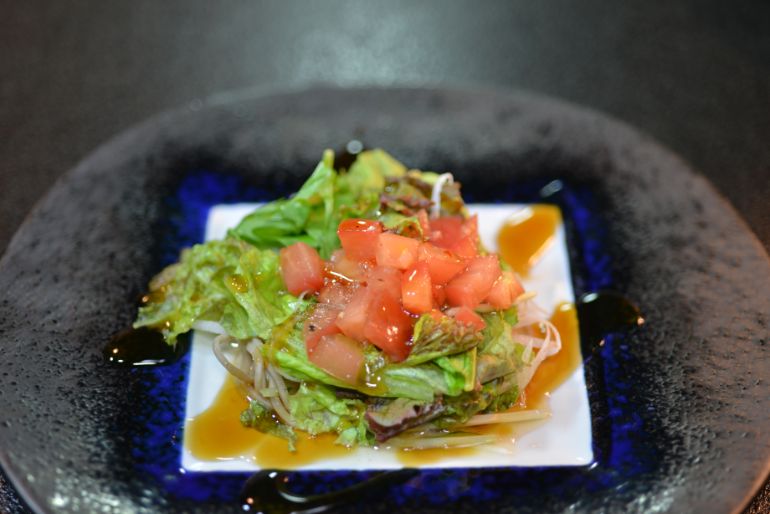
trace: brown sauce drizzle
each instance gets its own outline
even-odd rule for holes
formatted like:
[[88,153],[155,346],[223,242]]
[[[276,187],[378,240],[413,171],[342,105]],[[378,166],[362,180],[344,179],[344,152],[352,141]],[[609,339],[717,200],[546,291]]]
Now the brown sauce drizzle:
[[119,366],[150,366],[165,365],[175,362],[186,352],[189,345],[189,337],[181,335],[173,347],[166,343],[161,332],[145,327],[136,329],[127,329],[113,336],[103,349],[103,356],[108,363]]

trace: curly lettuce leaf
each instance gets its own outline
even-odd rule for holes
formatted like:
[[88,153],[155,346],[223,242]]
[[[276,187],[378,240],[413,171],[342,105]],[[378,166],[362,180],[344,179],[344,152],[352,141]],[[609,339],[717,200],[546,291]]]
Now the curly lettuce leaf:
[[261,432],[285,439],[288,441],[290,451],[296,451],[296,435],[291,427],[285,424],[271,411],[265,408],[256,401],[251,401],[249,407],[241,412],[240,420],[242,425],[248,428],[253,428]]
[[385,188],[386,178],[402,176],[405,172],[404,166],[384,151],[380,150],[365,151],[359,154],[348,173],[338,173],[334,168],[334,153],[328,149],[312,174],[295,195],[290,198],[277,200],[261,206],[242,220],[239,225],[230,231],[231,235],[246,241],[260,248],[278,248],[298,242],[304,242],[317,249],[323,258],[328,258],[340,245],[336,228],[343,219],[357,217],[374,217],[379,205],[379,196]]
[[460,389],[467,392],[473,390],[476,385],[477,353],[477,348],[472,348],[470,350],[455,354],[441,357],[436,359],[436,364],[444,370],[447,377],[451,377],[454,389]]
[[483,341],[483,333],[468,325],[458,322],[450,316],[444,316],[438,321],[428,314],[423,314],[414,325],[411,351],[405,362],[408,366],[429,361],[444,356],[463,352],[476,346]]
[[514,340],[512,333],[512,325],[508,322],[516,317],[513,311],[503,311],[501,312],[494,312],[484,316],[486,326],[483,334],[484,342],[478,347],[477,364],[477,379],[483,384],[502,376],[520,372],[525,365],[522,359],[524,346]]
[[370,436],[367,430],[364,415],[366,407],[361,400],[346,398],[338,398],[331,388],[317,383],[302,383],[296,393],[290,396],[289,401],[290,411],[297,427],[313,435],[335,431],[338,435],[337,444],[348,446],[357,444],[368,445],[370,441]]
[[334,197],[337,173],[333,168],[333,153],[327,150],[313,173],[293,197],[274,201],[260,207],[244,218],[229,234],[261,248],[278,248],[298,242],[304,242],[318,249],[323,257],[327,258],[339,244],[336,234],[336,221]]
[[183,251],[179,262],[165,269],[151,281],[149,294],[145,297],[147,301],[139,310],[134,327],[148,326],[160,330],[169,344],[174,344],[177,336],[190,330],[197,320],[207,320],[219,322],[229,334],[240,339],[254,337],[267,338],[273,329],[302,307],[303,303],[286,291],[278,267],[278,256],[273,250],[260,250],[238,239],[229,238],[197,245]]

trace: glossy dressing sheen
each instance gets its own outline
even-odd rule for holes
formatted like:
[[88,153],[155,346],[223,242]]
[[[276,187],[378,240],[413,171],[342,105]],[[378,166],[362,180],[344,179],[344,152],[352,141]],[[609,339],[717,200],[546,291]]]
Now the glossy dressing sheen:
[[[232,379],[228,377],[212,405],[206,411],[188,421],[185,431],[185,445],[195,457],[204,460],[220,460],[243,459],[251,460],[261,468],[293,469],[312,462],[346,455],[350,450],[334,444],[335,435],[312,437],[298,431],[297,452],[289,452],[287,441],[240,425],[240,413],[249,405]],[[526,208],[524,212],[508,221],[501,230],[498,239],[501,257],[520,273],[525,275],[552,241],[561,216],[557,206],[535,205]],[[580,342],[576,312],[573,304],[564,303],[558,307],[551,318],[562,337],[562,350],[542,364],[526,389],[527,408],[543,408],[549,393],[566,380],[581,362]],[[418,466],[438,462],[444,459],[471,455],[478,450],[474,448],[439,449],[399,451],[398,458],[406,466]],[[503,438],[517,438],[544,422],[535,421],[510,425],[495,425],[474,427],[468,431],[484,434],[493,434]],[[513,409],[523,409],[523,405]]]
[[506,262],[520,275],[527,276],[531,267],[535,264],[554,239],[556,229],[561,221],[561,213],[557,206],[542,204],[537,204],[525,207],[510,217],[505,223],[498,234],[497,240],[500,256]]

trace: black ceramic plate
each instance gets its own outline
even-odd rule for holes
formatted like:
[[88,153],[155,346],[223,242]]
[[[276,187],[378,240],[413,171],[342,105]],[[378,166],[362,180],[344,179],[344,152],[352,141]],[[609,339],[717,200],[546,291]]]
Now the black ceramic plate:
[[[100,352],[109,335],[130,323],[145,283],[182,243],[199,239],[200,213],[207,203],[260,198],[291,190],[305,177],[323,150],[356,138],[387,149],[409,166],[453,171],[476,202],[520,198],[558,179],[564,192],[559,201],[570,223],[575,289],[583,292],[603,285],[619,289],[638,303],[648,320],[640,331],[611,338],[588,366],[597,461],[591,468],[426,472],[341,510],[443,512],[450,508],[469,512],[618,511],[729,512],[742,508],[767,473],[770,454],[770,362],[767,345],[770,304],[770,261],[733,210],[677,157],[628,127],[591,112],[538,96],[487,91],[319,89],[275,96],[248,95],[160,116],[105,144],[60,181],[23,225],[0,263],[0,405],[0,464],[29,505],[42,512],[208,512],[241,509],[227,484],[212,476],[183,477],[174,467],[179,441],[179,390],[184,380],[170,371],[113,369],[104,363]],[[310,492],[357,481],[361,475],[294,474],[296,487]]]

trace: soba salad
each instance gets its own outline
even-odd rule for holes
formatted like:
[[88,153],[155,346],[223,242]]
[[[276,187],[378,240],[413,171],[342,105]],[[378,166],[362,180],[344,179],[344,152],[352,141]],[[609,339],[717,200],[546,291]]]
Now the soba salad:
[[471,425],[516,421],[517,412],[505,412],[525,402],[522,393],[543,361],[561,349],[560,336],[509,267],[480,243],[476,216],[470,216],[453,175],[408,169],[383,150],[363,150],[347,167],[335,166],[334,152],[327,150],[309,178],[293,196],[264,204],[242,219],[225,237],[183,250],[178,262],[162,270],[149,284],[148,301],[140,307],[134,326],[160,330],[169,345],[175,345],[179,335],[194,329],[215,334],[211,349],[249,402],[239,419],[244,426],[286,439],[292,449],[299,430],[311,435],[334,433],[338,444],[406,448],[469,446],[488,443],[492,437],[467,430]]

